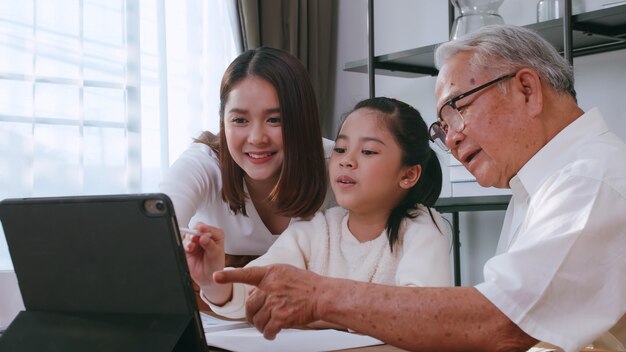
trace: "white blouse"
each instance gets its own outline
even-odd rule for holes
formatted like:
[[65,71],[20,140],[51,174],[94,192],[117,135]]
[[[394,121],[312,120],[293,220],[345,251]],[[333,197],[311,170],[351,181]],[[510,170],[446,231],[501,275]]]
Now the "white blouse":
[[[207,145],[200,143],[193,143],[171,166],[160,184],[160,191],[171,197],[179,226],[193,228],[198,221],[223,229],[225,236],[225,253],[233,255],[262,255],[274,242],[279,234],[272,234],[262,221],[254,205],[250,199],[246,200],[247,217],[239,213],[235,215],[221,196],[222,181],[218,157]],[[326,198],[321,210],[336,205],[332,191],[329,185]],[[335,142],[324,139],[325,158],[329,160]]]

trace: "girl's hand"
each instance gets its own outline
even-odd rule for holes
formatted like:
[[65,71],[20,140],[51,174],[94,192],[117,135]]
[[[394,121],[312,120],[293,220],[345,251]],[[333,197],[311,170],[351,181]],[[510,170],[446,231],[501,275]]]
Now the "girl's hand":
[[197,235],[184,234],[183,241],[188,265],[191,277],[203,290],[215,284],[212,278],[213,273],[224,269],[225,260],[224,245],[224,234],[222,230],[199,222],[194,228],[201,234]]

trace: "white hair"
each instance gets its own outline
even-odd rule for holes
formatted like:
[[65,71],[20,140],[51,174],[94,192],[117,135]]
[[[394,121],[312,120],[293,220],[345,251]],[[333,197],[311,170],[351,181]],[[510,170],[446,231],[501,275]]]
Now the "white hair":
[[468,34],[459,39],[447,42],[438,46],[435,53],[435,63],[438,70],[450,57],[462,52],[474,52],[470,64],[475,67],[481,67],[485,70],[489,70],[500,75],[508,73],[516,69],[531,68],[537,72],[541,79],[558,91],[569,94],[576,98],[576,93],[574,89],[574,81],[573,68],[557,51],[551,44],[534,31],[522,27],[510,25],[494,25],[484,27],[477,31]]

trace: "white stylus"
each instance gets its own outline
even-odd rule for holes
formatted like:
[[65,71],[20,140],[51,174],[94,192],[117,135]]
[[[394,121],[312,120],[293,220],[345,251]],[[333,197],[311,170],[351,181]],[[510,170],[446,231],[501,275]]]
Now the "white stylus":
[[193,236],[199,236],[203,234],[210,236],[210,233],[203,233],[199,231],[194,229],[190,229],[185,227],[181,227],[179,228],[182,235],[183,234]]

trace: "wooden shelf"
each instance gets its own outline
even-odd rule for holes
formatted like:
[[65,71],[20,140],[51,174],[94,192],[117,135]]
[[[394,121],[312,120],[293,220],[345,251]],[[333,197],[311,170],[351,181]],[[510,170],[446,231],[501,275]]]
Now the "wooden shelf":
[[[620,5],[604,9],[587,12],[572,16],[573,40],[573,56],[576,57],[623,49],[626,48],[626,5]],[[434,51],[439,44],[431,45],[378,56],[374,58],[375,73],[388,76],[405,77],[436,76],[438,72],[434,64]],[[563,51],[563,18],[536,23],[525,26],[538,32],[561,52]],[[367,59],[345,63],[344,71],[367,73]]]

